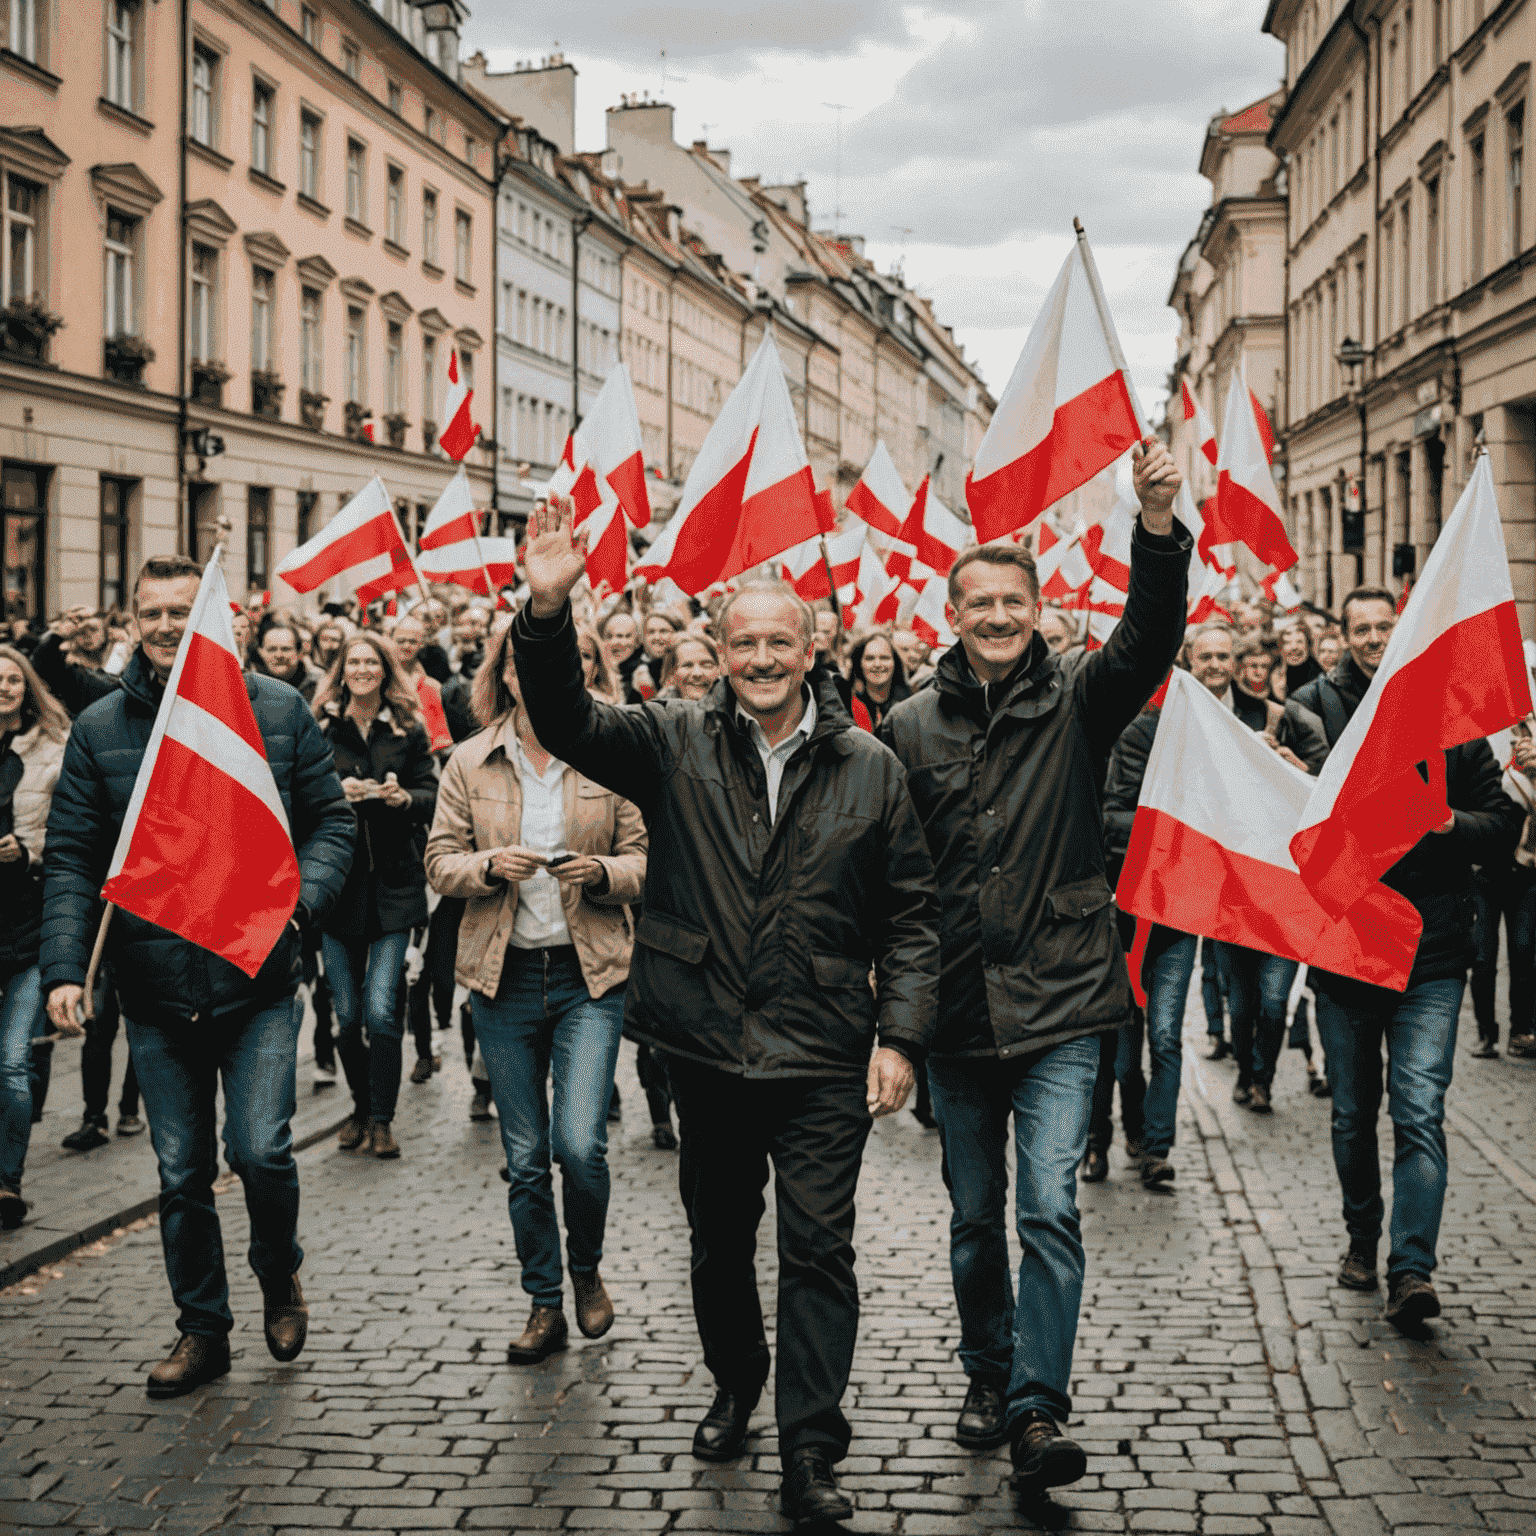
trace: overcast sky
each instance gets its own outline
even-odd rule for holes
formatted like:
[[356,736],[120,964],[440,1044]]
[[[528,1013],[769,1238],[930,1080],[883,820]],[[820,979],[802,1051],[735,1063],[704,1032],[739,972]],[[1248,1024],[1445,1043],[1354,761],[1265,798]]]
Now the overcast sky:
[[[1088,229],[1128,359],[1149,412],[1162,398],[1177,325],[1165,303],[1177,261],[1210,197],[1196,166],[1209,119],[1220,109],[1234,111],[1275,90],[1284,65],[1280,44],[1260,32],[1265,0],[1167,0],[1156,8],[1120,0],[946,0],[922,7],[871,0],[586,0],[550,17],[547,36],[515,0],[473,0],[465,43],[484,49],[494,70],[561,48],[578,70],[577,147],[604,147],[604,111],[626,92],[663,93],[675,105],[678,142],[701,137],[733,151],[732,171],[774,181],[806,178],[814,224],[859,233],[882,270],[903,259],[908,282],[931,297],[996,394],[1005,383],[1045,290],[1066,254],[1076,213]],[[836,101],[843,104],[840,187]]]

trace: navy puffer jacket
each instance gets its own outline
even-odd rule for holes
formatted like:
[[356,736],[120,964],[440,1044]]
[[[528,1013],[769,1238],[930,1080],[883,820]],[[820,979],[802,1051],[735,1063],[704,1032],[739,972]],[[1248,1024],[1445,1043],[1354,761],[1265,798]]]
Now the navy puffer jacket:
[[[100,894],[162,696],[162,687],[140,649],[132,656],[119,688],[85,709],[75,722],[54,793],[47,831],[41,965],[43,993],[63,984],[83,984],[102,909]],[[316,924],[328,914],[344,885],[355,838],[355,818],[343,794],[329,748],[307,706],[295,690],[267,678],[246,673],[245,683],[272,772],[290,823],[301,871],[301,907]],[[114,918],[106,950],[124,1011],[132,1018],[171,1024],[266,1007],[292,992],[302,973],[300,946],[291,925],[254,980],[223,959],[153,924],[119,911]]]

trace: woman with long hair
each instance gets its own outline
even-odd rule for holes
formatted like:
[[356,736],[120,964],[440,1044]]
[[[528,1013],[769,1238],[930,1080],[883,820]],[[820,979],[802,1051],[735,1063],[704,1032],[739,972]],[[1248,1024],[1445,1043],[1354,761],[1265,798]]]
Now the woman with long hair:
[[388,641],[371,632],[360,632],[347,641],[315,695],[313,711],[331,745],[342,787],[358,818],[357,847],[342,895],[322,930],[321,947],[339,1030],[337,1048],[354,1102],[354,1112],[337,1136],[343,1150],[365,1149],[377,1158],[399,1158],[400,1150],[391,1129],[401,1079],[403,1018],[396,1005],[412,928],[428,923],[421,837],[437,802],[432,752],[414,694]]
[[[615,1316],[599,1270],[609,1197],[606,1118],[619,1047],[632,941],[628,906],[641,896],[646,866],[646,832],[638,809],[550,756],[534,735],[522,710],[509,625],[493,638],[475,685],[476,710],[489,727],[462,743],[448,761],[426,854],[427,875],[440,893],[467,899],[457,953],[457,979],[470,990],[476,1038],[497,1106],[507,1163],[509,1213],[531,1311],[527,1325],[507,1351],[511,1362],[532,1364],[567,1346],[562,1280],[569,1271],[577,1326],[590,1339],[606,1334]],[[551,1162],[560,1163],[566,1238],[563,1266]]]
[[577,639],[583,666],[584,682],[589,692],[606,702],[617,705],[624,703],[624,687],[612,665],[606,649],[597,633],[589,624],[577,623]]
[[722,674],[722,662],[718,646],[710,636],[695,632],[678,634],[667,651],[661,665],[660,697],[674,697],[690,700],[702,699]]
[[1315,657],[1313,637],[1309,626],[1298,617],[1283,622],[1276,633],[1283,670],[1283,696],[1288,699],[1298,689],[1322,674],[1324,670]]
[[0,995],[0,1193],[0,1230],[18,1227],[29,1209],[20,1191],[32,1125],[32,1049],[45,1008],[39,975],[43,858],[47,820],[70,726],[69,718],[19,649],[0,644]]
[[911,696],[902,661],[888,635],[882,630],[874,630],[855,644],[850,657],[850,673],[854,696],[868,711],[872,730],[877,729],[891,706]]

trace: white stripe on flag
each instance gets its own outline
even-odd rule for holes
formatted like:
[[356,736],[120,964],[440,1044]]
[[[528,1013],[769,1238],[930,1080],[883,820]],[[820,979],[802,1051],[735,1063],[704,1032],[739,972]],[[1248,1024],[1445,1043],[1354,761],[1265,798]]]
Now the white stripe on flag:
[[165,733],[232,779],[268,809],[291,839],[291,830],[267,760],[250,746],[248,742],[216,716],[187,698],[178,698],[172,708]]

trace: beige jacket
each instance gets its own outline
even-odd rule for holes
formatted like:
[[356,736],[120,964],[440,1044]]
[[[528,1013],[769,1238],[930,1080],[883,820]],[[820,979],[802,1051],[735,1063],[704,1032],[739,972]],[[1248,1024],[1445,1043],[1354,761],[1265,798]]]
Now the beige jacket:
[[[425,851],[426,878],[442,895],[469,898],[458,939],[456,978],[463,985],[490,998],[498,993],[520,889],[517,882],[486,883],[484,877],[487,852],[520,843],[522,792],[513,746],[515,714],[460,743],[442,773],[434,820]],[[564,914],[588,990],[596,998],[627,981],[633,944],[633,923],[627,905],[640,900],[646,872],[648,837],[638,808],[568,768],[564,778],[566,847],[596,858],[608,869],[608,887],[601,895],[571,884],[561,887]]]
[[31,728],[13,739],[11,746],[24,765],[22,777],[13,794],[13,833],[27,850],[30,864],[36,866],[42,863],[46,839],[46,829],[54,788],[58,780],[65,746],[56,742],[44,732],[40,724],[35,723]]

